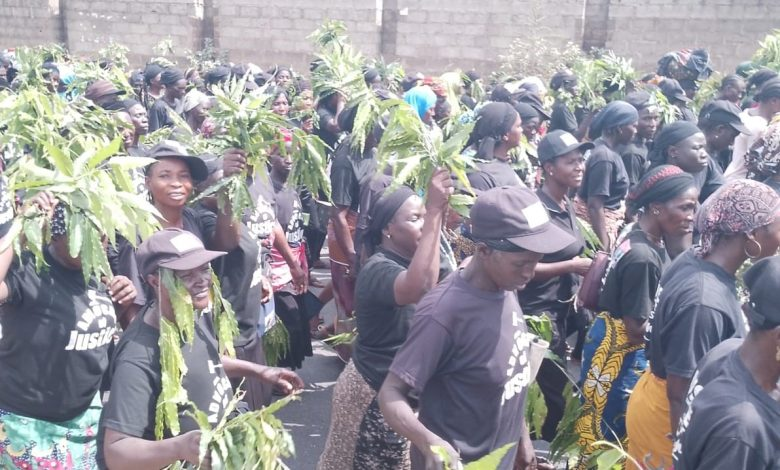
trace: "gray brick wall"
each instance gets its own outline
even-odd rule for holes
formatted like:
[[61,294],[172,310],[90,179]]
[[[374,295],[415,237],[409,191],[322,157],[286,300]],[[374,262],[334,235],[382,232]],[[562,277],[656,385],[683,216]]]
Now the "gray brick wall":
[[[132,62],[139,64],[152,53],[152,46],[170,35],[178,52],[199,48],[203,37],[212,36],[219,48],[229,51],[232,61],[252,61],[262,66],[285,63],[304,70],[310,60],[311,46],[306,37],[327,18],[345,21],[354,43],[367,55],[399,59],[411,70],[435,72],[455,67],[495,70],[498,60],[516,37],[543,37],[561,45],[567,41],[583,44],[603,45],[633,59],[638,70],[652,70],[661,54],[680,47],[704,47],[710,49],[716,69],[731,69],[755,50],[758,40],[773,28],[780,28],[780,0],[588,0],[586,9],[585,0],[387,0],[139,0],[133,1],[85,0],[0,0],[0,47],[64,41],[76,55],[91,56],[111,39],[130,47]],[[378,26],[377,15],[384,20]]]

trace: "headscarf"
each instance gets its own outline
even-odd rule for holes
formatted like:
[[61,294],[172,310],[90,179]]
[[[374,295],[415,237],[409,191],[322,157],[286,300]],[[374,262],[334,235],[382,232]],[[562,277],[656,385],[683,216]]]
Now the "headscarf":
[[207,86],[219,83],[229,78],[231,71],[229,67],[223,66],[218,66],[208,71],[205,75],[205,81]]
[[477,113],[477,120],[467,143],[466,147],[473,145],[478,145],[476,157],[481,159],[492,160],[494,156],[495,147],[501,140],[511,129],[518,116],[517,111],[508,103],[494,102],[484,105]]
[[208,99],[208,96],[196,89],[192,89],[185,95],[182,108],[184,113],[186,113],[194,109],[204,101]]
[[176,84],[180,80],[184,80],[184,75],[182,71],[178,69],[174,68],[167,68],[162,71],[161,77],[161,83],[166,86],[171,86]]
[[515,110],[517,111],[521,118],[523,122],[528,121],[532,119],[540,117],[538,112],[530,105],[524,102],[519,102],[514,105]]
[[630,93],[625,96],[625,101],[634,106],[637,111],[653,106],[656,104],[655,100],[649,92],[643,90],[639,90]]
[[654,140],[652,152],[649,157],[652,165],[661,165],[666,163],[668,157],[667,152],[670,146],[675,145],[693,135],[702,132],[694,123],[687,121],[677,121],[663,127]]
[[129,98],[131,99],[126,99],[122,101],[121,102],[125,111],[129,111],[133,106],[139,105],[143,106],[140,102],[135,99]]
[[766,178],[774,175],[780,172],[780,120],[769,125],[751,147],[746,157],[747,166],[750,172],[760,178]]
[[638,121],[638,112],[632,105],[624,101],[617,100],[610,103],[597,114],[590,127],[590,135],[594,138],[600,137],[605,130],[621,127]]
[[550,88],[553,90],[558,90],[563,86],[566,81],[576,80],[577,78],[572,71],[568,70],[562,70],[557,72],[552,76],[550,84]]
[[720,188],[704,202],[697,215],[696,227],[701,235],[699,254],[703,256],[711,252],[713,248],[723,237],[742,233],[746,234],[772,223],[775,219],[775,215],[780,207],[780,196],[771,188],[763,183],[744,179],[739,179],[728,183]]
[[143,73],[144,77],[144,80],[147,85],[151,84],[151,82],[154,78],[162,73],[163,68],[158,65],[154,63],[148,63]]
[[692,187],[695,187],[695,182],[693,176],[674,165],[661,165],[648,171],[637,184],[631,190],[628,195],[627,200],[628,204],[634,212],[647,207],[652,203],[662,203],[673,199]]
[[404,101],[410,105],[417,113],[421,120],[425,115],[436,103],[436,95],[429,86],[419,86],[411,89],[404,94]]
[[368,218],[368,240],[376,246],[381,242],[382,232],[392,220],[396,213],[405,201],[416,194],[409,186],[401,186],[391,191],[390,187],[376,193],[369,209]]

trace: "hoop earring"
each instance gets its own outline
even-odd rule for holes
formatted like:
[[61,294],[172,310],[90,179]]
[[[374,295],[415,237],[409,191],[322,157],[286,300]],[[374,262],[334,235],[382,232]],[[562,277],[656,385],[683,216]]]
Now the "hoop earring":
[[744,252],[748,258],[754,260],[758,258],[761,254],[762,250],[762,247],[758,241],[754,239],[750,238],[748,238],[748,242],[754,242],[758,248],[758,253],[754,256],[753,256],[749,253],[747,241],[744,248]]

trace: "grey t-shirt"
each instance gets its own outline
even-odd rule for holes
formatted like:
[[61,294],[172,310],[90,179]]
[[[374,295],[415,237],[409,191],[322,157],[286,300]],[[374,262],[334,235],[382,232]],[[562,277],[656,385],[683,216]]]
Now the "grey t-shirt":
[[[523,401],[531,379],[528,355],[531,337],[526,330],[523,314],[514,292],[490,292],[477,289],[464,280],[460,271],[451,275],[425,296],[418,304],[407,339],[392,363],[390,370],[410,386],[414,395],[419,396],[419,419],[428,429],[453,445],[465,462],[473,461],[506,444],[519,442],[523,426]],[[412,448],[412,469],[424,469],[424,460],[420,450]],[[502,460],[499,469],[512,469],[516,451],[516,446]]]
[[725,358],[720,360],[718,376],[702,387],[681,421],[681,427],[673,447],[674,466],[675,470],[734,469],[769,470],[780,468],[780,404],[771,397],[757,384],[741,359],[738,349],[730,352]]
[[713,263],[708,262],[695,255],[695,246],[678,257],[662,276],[654,309],[649,319],[646,336],[647,342],[646,348],[652,371],[657,377],[665,379],[669,373],[686,378],[693,377],[698,361],[709,351],[724,340],[734,337],[744,337],[746,330],[737,294],[735,277]]

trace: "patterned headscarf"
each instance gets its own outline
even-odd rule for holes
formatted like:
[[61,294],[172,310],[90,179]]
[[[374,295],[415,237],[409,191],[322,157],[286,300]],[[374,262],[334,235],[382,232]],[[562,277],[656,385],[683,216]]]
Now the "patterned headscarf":
[[725,236],[743,233],[747,234],[774,221],[776,213],[780,207],[780,196],[770,187],[762,183],[750,180],[741,179],[730,182],[723,186],[706,200],[697,214],[696,227],[701,234],[700,255],[705,255],[711,252],[712,248]]
[[747,166],[751,176],[763,180],[780,172],[780,121],[775,121],[767,127],[761,135],[752,146],[746,157]]

